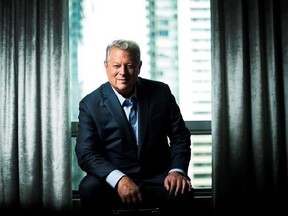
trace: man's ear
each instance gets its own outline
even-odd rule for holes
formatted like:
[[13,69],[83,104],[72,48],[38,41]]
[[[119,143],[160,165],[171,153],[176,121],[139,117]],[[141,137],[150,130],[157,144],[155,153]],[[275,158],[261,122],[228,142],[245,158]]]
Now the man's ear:
[[140,61],[138,65],[138,66],[139,74],[142,66],[142,61]]

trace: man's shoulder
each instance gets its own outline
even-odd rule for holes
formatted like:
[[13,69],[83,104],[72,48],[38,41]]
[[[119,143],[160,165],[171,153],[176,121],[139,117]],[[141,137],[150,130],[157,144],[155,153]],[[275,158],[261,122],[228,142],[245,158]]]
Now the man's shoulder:
[[84,96],[81,100],[82,101],[88,101],[92,100],[95,101],[99,100],[99,101],[103,99],[103,95],[105,95],[105,90],[106,92],[109,87],[111,88],[108,82],[102,84],[94,90]]
[[167,84],[163,82],[158,80],[154,80],[140,77],[138,77],[139,84],[145,87],[146,88],[148,86],[153,88],[154,87],[163,87],[167,88],[168,86]]

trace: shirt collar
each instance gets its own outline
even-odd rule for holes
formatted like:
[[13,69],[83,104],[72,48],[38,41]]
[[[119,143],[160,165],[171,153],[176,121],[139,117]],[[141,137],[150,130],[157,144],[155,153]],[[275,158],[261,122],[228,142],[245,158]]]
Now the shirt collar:
[[[117,97],[121,105],[122,106],[124,102],[127,98],[125,98],[114,89],[113,86],[111,86]],[[137,93],[137,89],[135,85],[135,90],[134,91],[129,99],[132,99],[130,98],[135,97],[137,100],[136,91]]]

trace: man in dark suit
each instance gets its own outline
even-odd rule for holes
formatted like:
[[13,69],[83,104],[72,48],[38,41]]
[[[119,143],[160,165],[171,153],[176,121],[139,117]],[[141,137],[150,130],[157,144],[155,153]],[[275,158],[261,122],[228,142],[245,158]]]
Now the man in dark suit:
[[[79,120],[77,141],[75,150],[79,165],[87,174],[80,183],[79,188],[82,210],[102,212],[103,215],[109,215],[114,206],[121,206],[140,207],[151,206],[160,207],[160,213],[166,214],[175,212],[179,213],[187,211],[186,207],[192,205],[193,195],[193,189],[187,172],[191,156],[190,142],[190,132],[186,127],[179,108],[172,94],[168,85],[158,81],[153,81],[139,77],[142,62],[138,44],[133,41],[125,40],[116,40],[107,46],[105,64],[108,81],[82,99],[79,105]],[[134,113],[132,127],[129,121],[130,112]]]

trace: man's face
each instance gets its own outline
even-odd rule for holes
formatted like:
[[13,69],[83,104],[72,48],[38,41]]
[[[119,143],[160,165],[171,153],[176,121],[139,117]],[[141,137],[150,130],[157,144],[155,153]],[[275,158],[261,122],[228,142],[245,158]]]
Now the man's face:
[[130,96],[134,88],[138,75],[139,75],[142,62],[138,63],[133,62],[133,56],[130,56],[130,53],[124,50],[119,49],[114,47],[110,51],[110,53],[108,61],[104,63],[106,70],[107,76],[110,83],[116,90],[118,92],[123,96],[127,98],[128,97]]

